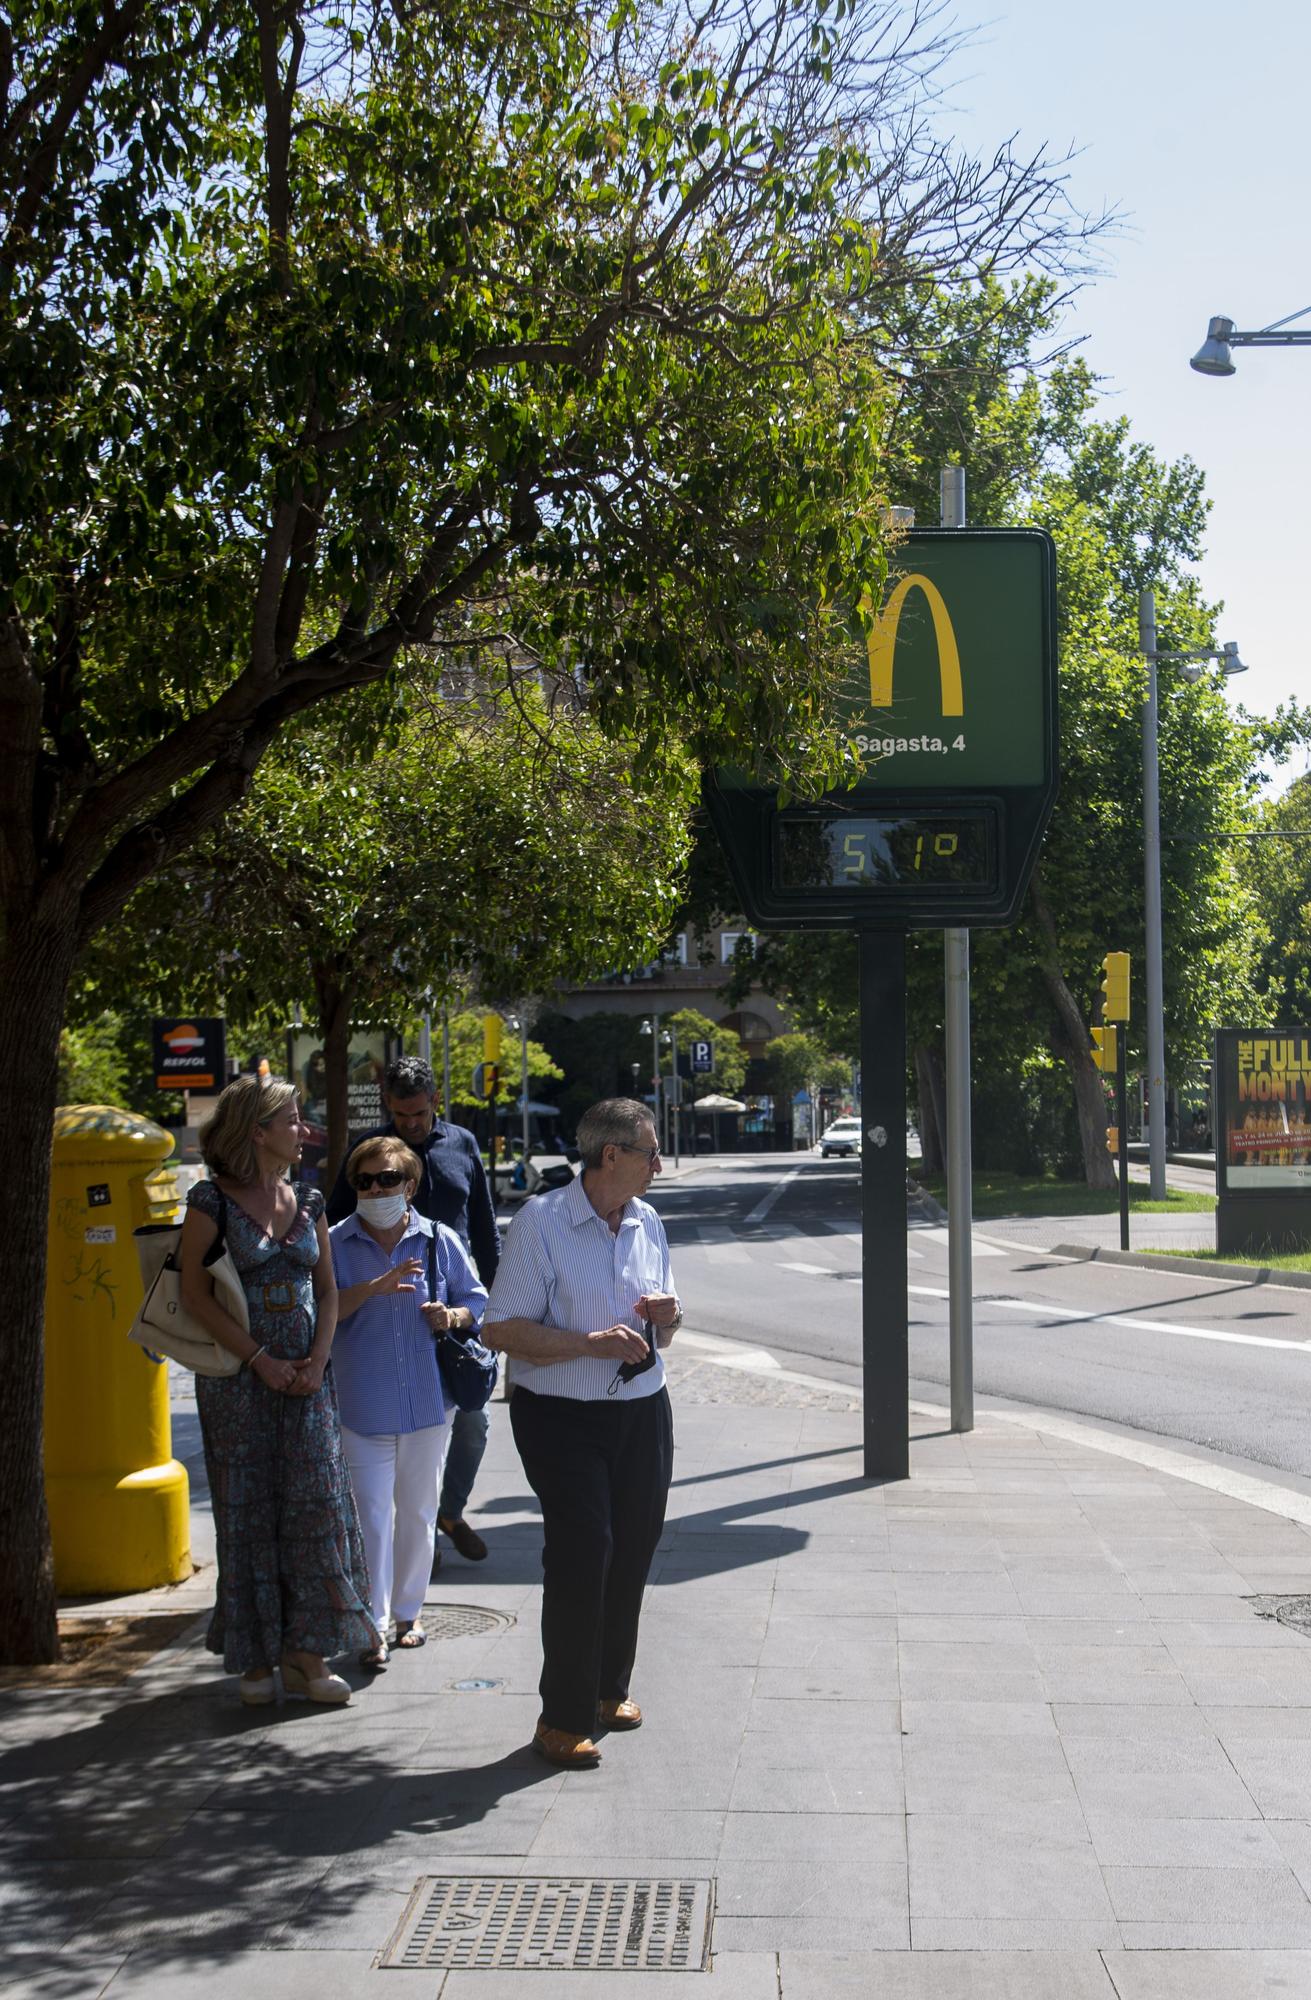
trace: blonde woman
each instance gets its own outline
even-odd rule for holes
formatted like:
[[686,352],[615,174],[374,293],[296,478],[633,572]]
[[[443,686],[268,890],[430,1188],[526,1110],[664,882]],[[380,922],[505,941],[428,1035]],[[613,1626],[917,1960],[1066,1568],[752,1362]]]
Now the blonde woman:
[[[333,1706],[350,1701],[350,1686],[327,1668],[326,1657],[378,1643],[368,1608],[369,1584],[362,1539],[343,1454],[335,1391],[325,1372],[336,1326],[337,1298],[321,1191],[289,1178],[306,1135],[292,1084],[247,1074],[228,1085],[201,1136],[201,1151],[212,1177],[190,1189],[181,1240],[181,1291],[186,1305],[243,1364],[236,1376],[197,1379],[197,1395],[217,1539],[218,1588],[207,1644],[239,1676],[242,1701],[256,1706],[276,1699],[274,1668],[280,1668],[284,1693]],[[246,1293],[251,1330],[243,1330],[218,1304],[204,1263],[223,1232]]]
[[410,1651],[426,1642],[421,1613],[432,1568],[442,1466],[450,1435],[450,1412],[443,1394],[435,1335],[448,1329],[461,1334],[479,1329],[488,1296],[457,1233],[421,1214],[412,1204],[423,1173],[422,1162],[400,1138],[384,1135],[362,1140],[346,1162],[346,1179],[358,1202],[354,1213],[329,1231],[342,1324],[335,1361],[346,1457],[362,1522],[372,1586],[371,1608],[380,1637],[360,1658],[366,1671],[383,1671],[389,1659],[385,1633],[394,1614],[398,1648]]

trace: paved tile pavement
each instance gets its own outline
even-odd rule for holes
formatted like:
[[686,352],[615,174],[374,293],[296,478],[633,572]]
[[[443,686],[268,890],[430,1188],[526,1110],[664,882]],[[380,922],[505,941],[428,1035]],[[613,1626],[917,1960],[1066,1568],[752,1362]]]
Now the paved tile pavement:
[[[1311,1534],[1275,1513],[1007,1418],[956,1438],[919,1419],[910,1482],[878,1487],[860,1479],[860,1415],[844,1392],[748,1377],[695,1355],[674,1365],[678,1452],[669,1528],[653,1571],[635,1690],[649,1717],[641,1733],[610,1739],[597,1772],[553,1773],[526,1750],[536,1710],[539,1527],[498,1407],[475,1514],[492,1553],[477,1567],[447,1556],[431,1602],[482,1605],[510,1622],[401,1657],[344,1711],[244,1711],[196,1633],[116,1689],[24,1691],[0,1705],[0,1994],[41,2000],[366,1999],[628,2000],[846,2000],[1240,2000],[1311,1992],[1311,1644],[1247,1602],[1262,1591],[1311,1589]],[[711,1970],[667,1973],[384,1969],[377,1963],[422,1876],[682,1877],[714,1880]]]

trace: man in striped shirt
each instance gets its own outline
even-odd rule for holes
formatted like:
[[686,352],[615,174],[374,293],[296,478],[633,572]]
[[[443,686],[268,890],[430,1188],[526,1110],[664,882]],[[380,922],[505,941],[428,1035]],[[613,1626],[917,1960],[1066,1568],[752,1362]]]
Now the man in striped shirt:
[[642,1199],[661,1165],[651,1113],[634,1099],[608,1099],[583,1114],[576,1133],[584,1171],[566,1189],[528,1201],[512,1223],[490,1297],[482,1337],[507,1354],[511,1425],[527,1478],[543,1509],[542,1711],[533,1745],[548,1761],[570,1769],[599,1763],[598,1729],[637,1729],[643,1716],[629,1695],[644,1585],[662,1529],[672,1469],[672,1419],[660,1352],[682,1320],[664,1229],[654,1209]]

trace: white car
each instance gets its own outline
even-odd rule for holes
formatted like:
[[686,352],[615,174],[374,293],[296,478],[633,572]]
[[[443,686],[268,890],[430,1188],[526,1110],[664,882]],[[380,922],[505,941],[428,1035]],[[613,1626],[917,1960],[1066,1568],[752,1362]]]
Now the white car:
[[838,1117],[822,1133],[819,1145],[821,1158],[826,1159],[835,1156],[860,1157],[862,1145],[862,1126],[859,1116]]

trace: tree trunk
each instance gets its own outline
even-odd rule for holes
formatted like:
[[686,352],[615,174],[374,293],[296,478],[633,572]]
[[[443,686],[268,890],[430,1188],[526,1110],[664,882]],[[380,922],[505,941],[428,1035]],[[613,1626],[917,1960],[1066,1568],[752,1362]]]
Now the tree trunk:
[[48,896],[45,908],[9,921],[0,960],[0,1110],[9,1165],[5,1201],[0,1210],[0,1269],[4,1272],[5,1302],[0,1329],[0,1663],[22,1665],[51,1662],[58,1658],[54,1570],[45,1494],[43,1456],[43,1340],[53,1117],[57,1102],[58,1052],[67,988],[71,972],[76,909]]
[[1057,1016],[1056,1046],[1070,1073],[1074,1091],[1086,1181],[1090,1189],[1113,1190],[1116,1184],[1115,1166],[1107,1147],[1108,1122],[1100,1072],[1093,1065],[1088,1027],[1064,977],[1059,961],[1056,930],[1037,872],[1030,892],[1045,946],[1041,956],[1041,971]]
[[328,1144],[323,1169],[324,1188],[332,1187],[347,1152],[349,1133],[349,1080],[348,1075],[352,996],[351,988],[337,985],[330,974],[315,969],[315,982],[319,1011],[319,1031],[322,1039],[325,1067]]
[[945,1170],[945,1081],[942,1056],[936,1046],[921,1042],[914,1050],[923,1172],[940,1176]]

